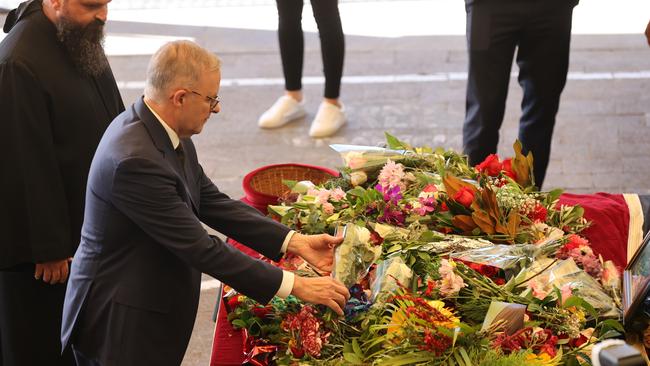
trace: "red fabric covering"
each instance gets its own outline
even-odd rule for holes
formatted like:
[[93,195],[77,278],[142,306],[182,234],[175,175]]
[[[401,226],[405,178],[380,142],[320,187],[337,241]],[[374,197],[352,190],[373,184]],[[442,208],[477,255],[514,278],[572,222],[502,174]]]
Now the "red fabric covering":
[[[227,312],[223,300],[223,293],[222,293],[219,307],[219,311],[215,327],[210,366],[222,366],[241,365],[244,359],[244,339],[242,330],[234,330],[227,318]],[[227,242],[250,256],[256,258],[261,258],[260,254],[244,245],[228,238]]]
[[[241,365],[244,359],[244,339],[242,330],[235,330],[231,325],[227,318],[227,312],[223,300],[223,292],[222,292],[219,306],[219,310],[215,329],[211,355],[210,366],[224,366]],[[261,258],[262,255],[250,248],[232,239],[228,239],[226,242],[254,258]],[[264,214],[266,214],[266,207],[259,207],[253,204],[244,197],[240,200],[256,208]]]
[[629,216],[629,210],[623,195],[619,194],[600,193],[592,194],[570,194],[566,193],[561,195],[560,200],[560,204],[569,205],[574,205],[578,204],[585,209],[584,216],[587,220],[592,221],[592,226],[587,229],[580,234],[588,239],[593,249],[597,254],[601,254],[605,260],[612,260],[619,268],[624,268],[627,262],[627,251]]

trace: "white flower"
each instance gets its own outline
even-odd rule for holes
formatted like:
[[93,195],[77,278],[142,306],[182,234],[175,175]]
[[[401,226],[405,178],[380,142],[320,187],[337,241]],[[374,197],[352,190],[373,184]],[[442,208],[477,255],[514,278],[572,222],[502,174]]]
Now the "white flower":
[[294,187],[290,190],[295,193],[304,194],[309,190],[314,188],[316,186],[310,181],[304,180],[306,181],[301,181],[297,183]]

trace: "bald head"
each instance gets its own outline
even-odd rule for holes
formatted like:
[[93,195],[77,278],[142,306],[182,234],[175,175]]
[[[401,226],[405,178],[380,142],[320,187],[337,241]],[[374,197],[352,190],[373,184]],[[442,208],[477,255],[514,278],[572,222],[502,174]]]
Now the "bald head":
[[175,41],[166,44],[159,49],[152,57],[148,66],[145,87],[145,97],[153,100],[159,103],[164,103],[168,95],[181,88],[193,88],[199,81],[204,76],[209,72],[220,72],[220,61],[218,57],[195,43],[190,41]]

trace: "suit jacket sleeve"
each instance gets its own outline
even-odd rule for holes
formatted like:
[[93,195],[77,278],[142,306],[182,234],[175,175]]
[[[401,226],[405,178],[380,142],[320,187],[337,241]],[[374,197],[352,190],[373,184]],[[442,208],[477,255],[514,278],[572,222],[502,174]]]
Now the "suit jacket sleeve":
[[194,213],[182,199],[177,190],[185,187],[178,187],[171,173],[150,160],[142,158],[129,158],[120,162],[115,170],[112,188],[112,204],[128,217],[155,241],[196,269],[209,274],[259,302],[266,303],[273,297],[280,287],[283,274],[281,270],[269,264],[254,259],[216,238],[209,236]]
[[199,210],[201,221],[218,231],[246,245],[267,257],[276,261],[280,259],[282,255],[280,251],[282,244],[291,229],[263,215],[259,211],[240,201],[232,199],[220,191],[200,168],[201,202]]
[[54,145],[48,106],[48,96],[44,94],[39,83],[28,67],[17,61],[8,61],[0,64],[0,110],[2,114],[3,144],[1,159],[3,170],[1,184],[4,194],[2,210],[10,216],[0,224],[0,228],[5,225],[12,225],[11,230],[2,230],[2,232],[21,232],[21,237],[5,237],[3,241],[9,241],[8,245],[14,247],[14,253],[9,249],[8,257],[20,252],[31,252],[31,261],[37,263],[63,259],[72,256],[76,243],[71,243],[69,215],[65,189],[57,161],[57,152]]

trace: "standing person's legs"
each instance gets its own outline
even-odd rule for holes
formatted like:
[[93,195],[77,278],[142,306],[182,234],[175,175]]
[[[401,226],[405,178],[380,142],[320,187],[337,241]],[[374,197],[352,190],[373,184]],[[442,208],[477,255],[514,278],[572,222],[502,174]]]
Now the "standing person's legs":
[[76,365],[70,352],[65,353],[61,357],[61,343],[60,339],[62,310],[66,284],[49,285],[39,280],[34,279],[33,265],[13,271],[0,271],[0,312],[1,354],[0,365],[7,366],[38,365]]
[[278,36],[283,70],[285,81],[285,89],[288,91],[300,91],[302,88],[301,80],[303,67],[304,49],[304,41],[303,32],[301,24],[303,4],[303,0],[276,0],[279,20],[278,27]]
[[306,113],[304,106],[302,90],[302,75],[304,52],[304,41],[301,23],[303,4],[303,0],[276,0],[279,20],[278,29],[278,34],[282,65],[285,82],[285,95],[281,96],[272,106],[261,115],[258,121],[258,125],[263,128],[276,128],[304,117]]
[[324,96],[326,99],[335,100],[339,98],[341,81],[343,71],[345,47],[344,38],[340,16],[338,8],[338,0],[311,0],[314,17],[318,26],[325,79],[325,85]]
[[505,2],[477,1],[476,3],[467,5],[467,43],[469,60],[468,81],[466,99],[466,113],[463,129],[463,151],[468,155],[470,165],[475,165],[481,162],[490,154],[496,152],[499,138],[499,131],[503,119],[513,57],[519,34],[519,27],[521,20],[518,13],[520,6],[516,6],[516,2]]
[[309,136],[318,138],[330,136],[338,131],[346,123],[345,109],[338,99],[339,98],[345,48],[342,27],[338,7],[338,0],[311,0],[314,17],[318,26],[320,39],[325,81],[324,99],[310,127]]
[[520,122],[519,136],[525,152],[529,151],[533,152],[535,182],[538,187],[542,186],[549,160],[555,117],[559,107],[560,96],[565,84],[568,69],[572,14],[573,6],[563,1],[538,1],[531,9],[530,19],[522,35],[517,56],[517,63],[519,67],[519,82],[524,92],[522,103],[522,114]]

